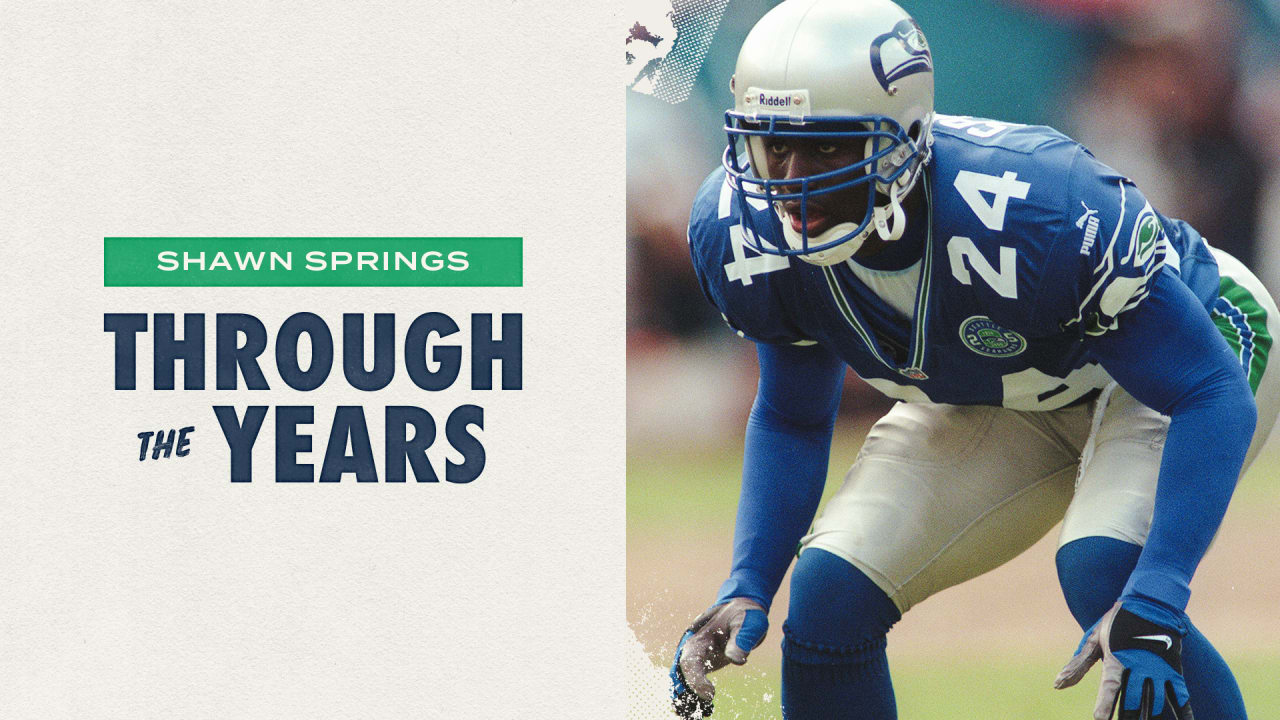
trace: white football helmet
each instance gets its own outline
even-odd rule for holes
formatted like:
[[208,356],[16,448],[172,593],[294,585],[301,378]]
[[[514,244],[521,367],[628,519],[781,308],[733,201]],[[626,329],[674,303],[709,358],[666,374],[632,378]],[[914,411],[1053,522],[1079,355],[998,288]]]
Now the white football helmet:
[[[929,47],[917,23],[890,0],[787,0],[767,13],[753,28],[741,47],[731,88],[736,102],[726,114],[725,128],[730,139],[723,160],[748,230],[744,235],[755,250],[771,254],[796,255],[815,264],[827,265],[847,260],[873,231],[886,241],[901,238],[906,218],[899,201],[912,189],[928,160],[933,116],[933,66]],[[769,138],[801,136],[809,138],[865,138],[864,159],[840,169],[799,178],[771,178],[763,156]],[[865,184],[867,206],[860,222],[842,222],[809,238],[805,213],[810,198]],[[760,240],[752,222],[748,199],[768,203],[779,216],[788,247],[777,248]],[[801,230],[792,228],[784,202],[795,208],[798,200]]]

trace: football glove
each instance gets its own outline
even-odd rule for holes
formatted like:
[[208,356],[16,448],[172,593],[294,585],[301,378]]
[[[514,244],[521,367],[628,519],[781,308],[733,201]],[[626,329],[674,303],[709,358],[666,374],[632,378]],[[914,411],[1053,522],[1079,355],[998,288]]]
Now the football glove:
[[1055,679],[1055,687],[1060,689],[1075,685],[1096,661],[1102,659],[1102,679],[1093,715],[1096,720],[1109,720],[1118,704],[1120,720],[1193,720],[1187,687],[1183,677],[1180,655],[1184,621],[1161,607],[1134,598],[1118,603],[1087,631],[1076,653]]
[[746,663],[748,655],[766,636],[768,623],[766,610],[755,601],[744,598],[733,598],[726,602],[714,605],[695,619],[680,640],[670,673],[672,684],[672,702],[677,715],[688,720],[711,717],[715,690],[706,674],[724,667],[729,663],[741,665]]

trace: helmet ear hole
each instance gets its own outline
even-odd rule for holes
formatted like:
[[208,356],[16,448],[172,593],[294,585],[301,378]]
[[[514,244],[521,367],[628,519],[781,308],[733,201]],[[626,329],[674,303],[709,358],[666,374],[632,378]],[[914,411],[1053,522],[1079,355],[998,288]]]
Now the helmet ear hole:
[[914,142],[918,145],[920,141],[922,125],[920,121],[917,120],[912,122],[908,130],[908,135],[911,139]]

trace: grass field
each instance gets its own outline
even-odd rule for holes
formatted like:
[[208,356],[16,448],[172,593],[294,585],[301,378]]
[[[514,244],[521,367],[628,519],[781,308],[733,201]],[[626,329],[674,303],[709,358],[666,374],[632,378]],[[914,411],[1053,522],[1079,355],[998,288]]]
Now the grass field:
[[[1038,660],[944,655],[934,658],[916,657],[892,664],[900,717],[905,720],[922,719],[968,720],[989,719],[1085,720],[1090,717],[1098,684],[1087,679],[1073,689],[1053,691],[1050,684],[1060,665],[1058,657],[1043,657]],[[732,669],[720,674],[716,718],[739,718],[743,720],[778,717],[778,672]],[[1276,657],[1244,657],[1231,662],[1253,718],[1273,718],[1280,707],[1280,682]]]
[[[1091,716],[1097,669],[1077,688],[1055,692],[1050,683],[1080,638],[1058,591],[1052,565],[1056,531],[1007,566],[931,598],[911,610],[889,636],[889,652],[901,718],[931,720],[1018,718],[1081,720]],[[738,447],[688,449],[631,447],[628,460],[628,622],[655,664],[666,665],[683,627],[710,602],[727,571],[740,464]],[[1280,718],[1280,563],[1276,562],[1280,531],[1272,510],[1280,503],[1280,444],[1271,443],[1239,486],[1222,531],[1194,580],[1190,615],[1236,670],[1252,718]],[[786,611],[786,582],[770,613],[770,634],[745,667],[718,672],[717,718],[770,718],[779,717],[779,642]],[[858,449],[858,433],[835,448],[826,492],[833,492]]]

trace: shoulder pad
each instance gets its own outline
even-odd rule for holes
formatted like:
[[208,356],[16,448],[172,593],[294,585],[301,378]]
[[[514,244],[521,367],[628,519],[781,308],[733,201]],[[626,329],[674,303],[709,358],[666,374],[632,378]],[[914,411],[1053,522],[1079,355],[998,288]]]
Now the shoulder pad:
[[[763,343],[791,344],[807,340],[793,322],[788,299],[796,294],[787,290],[793,280],[793,261],[787,257],[757,253],[744,240],[740,210],[732,189],[727,183],[725,171],[721,168],[711,173],[698,191],[691,213],[688,238],[694,268],[705,295],[720,311],[728,324],[739,336]],[[777,222],[770,210],[752,205],[749,210],[758,214],[756,226],[772,228]]]
[[1174,269],[1177,264],[1177,253],[1169,241],[1161,217],[1131,181],[1097,160],[1081,147],[1068,184],[1069,214],[1075,218],[1064,224],[1051,257],[1050,273],[1042,295],[1041,308],[1047,322],[1053,316],[1062,329],[1074,330],[1082,335],[1100,335],[1118,328],[1123,314],[1137,307],[1148,294],[1155,275],[1167,264]]

